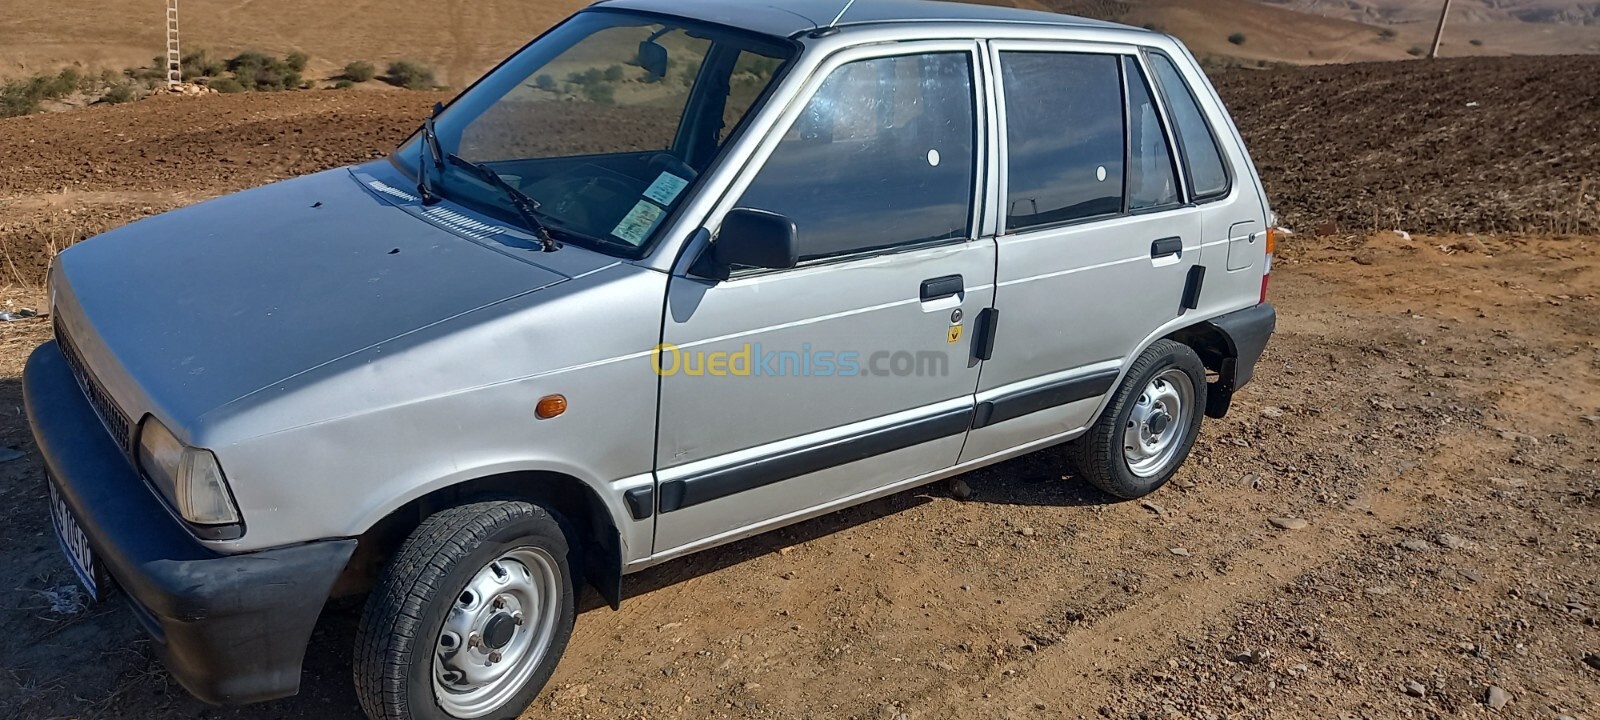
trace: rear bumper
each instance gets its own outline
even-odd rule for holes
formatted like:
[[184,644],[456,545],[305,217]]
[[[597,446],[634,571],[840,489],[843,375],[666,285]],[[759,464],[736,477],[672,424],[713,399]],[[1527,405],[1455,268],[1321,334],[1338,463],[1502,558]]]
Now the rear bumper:
[[1232,346],[1234,364],[1230,391],[1245,385],[1253,376],[1253,370],[1276,326],[1276,313],[1272,304],[1262,303],[1255,306],[1223,315],[1213,319],[1211,323],[1224,333]]
[[1252,379],[1255,367],[1276,327],[1276,313],[1274,307],[1266,302],[1214,318],[1208,322],[1227,338],[1228,352],[1219,373],[1219,379],[1210,385],[1207,401],[1207,415],[1221,418],[1230,407],[1233,393]]
[[55,342],[39,347],[27,361],[22,384],[27,413],[49,476],[88,538],[97,559],[126,595],[139,619],[156,643],[169,672],[188,690],[203,701],[221,704],[248,703],[293,695],[298,691],[303,658],[312,630],[332,586],[356,546],[354,539],[333,540],[235,555],[221,555],[200,544],[171,515],[125,457],[88,402]]

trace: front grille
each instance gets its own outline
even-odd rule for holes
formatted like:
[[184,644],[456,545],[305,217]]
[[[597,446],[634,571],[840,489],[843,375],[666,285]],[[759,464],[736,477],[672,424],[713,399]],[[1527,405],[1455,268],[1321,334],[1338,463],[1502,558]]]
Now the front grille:
[[65,328],[57,318],[53,325],[58,344],[71,370],[97,414],[124,453],[131,458],[133,454],[132,438],[132,426],[127,415],[115,402],[96,378],[91,374]]

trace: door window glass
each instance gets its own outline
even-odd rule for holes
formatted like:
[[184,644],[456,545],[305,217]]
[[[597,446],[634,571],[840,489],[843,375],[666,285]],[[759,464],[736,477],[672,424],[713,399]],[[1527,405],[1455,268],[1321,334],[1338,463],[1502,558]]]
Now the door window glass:
[[836,69],[815,94],[742,197],[739,206],[779,213],[792,219],[799,230],[800,258],[804,261],[967,236],[975,178],[975,108],[970,54],[938,53],[863,60]]
[[1000,61],[1005,99],[1008,148],[1008,175],[1007,228],[1017,231],[1120,213],[1123,208],[1125,137],[1122,85],[1117,55],[1032,52],[1004,52]]

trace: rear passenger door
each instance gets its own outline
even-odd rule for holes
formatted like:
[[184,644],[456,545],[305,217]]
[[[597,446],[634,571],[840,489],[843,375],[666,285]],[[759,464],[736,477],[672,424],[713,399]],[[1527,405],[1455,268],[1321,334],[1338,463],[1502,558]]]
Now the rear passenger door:
[[1181,64],[1162,52],[1151,50],[1145,56],[1168,115],[1192,202],[1199,208],[1203,217],[1202,239],[1205,283],[1196,303],[1198,317],[1210,317],[1256,304],[1261,298],[1261,282],[1266,269],[1266,210],[1245,151],[1235,140],[1230,119],[1220,111],[1220,103],[1210,102],[1215,94],[1187,57]]
[[993,349],[982,365],[975,424],[961,455],[964,462],[1000,453],[1021,445],[1063,436],[1087,425],[1133,353],[1146,338],[1184,313],[1185,287],[1200,255],[1202,220],[1198,209],[1188,204],[1157,95],[1137,48],[1102,44],[995,41],[988,52],[999,118],[998,229]]

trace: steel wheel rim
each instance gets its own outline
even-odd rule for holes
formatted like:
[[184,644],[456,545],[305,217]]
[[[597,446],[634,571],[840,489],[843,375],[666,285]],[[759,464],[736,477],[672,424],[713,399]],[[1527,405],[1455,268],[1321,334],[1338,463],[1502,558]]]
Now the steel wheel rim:
[[1186,441],[1193,409],[1194,385],[1188,374],[1178,368],[1171,368],[1155,376],[1141,391],[1137,398],[1124,429],[1123,438],[1124,458],[1130,472],[1139,477],[1148,478],[1165,472]]
[[555,632],[561,591],[557,561],[546,549],[521,547],[507,551],[482,567],[457,593],[433,646],[432,678],[436,701],[448,715],[466,720],[486,715],[506,704],[525,686],[547,655]]

